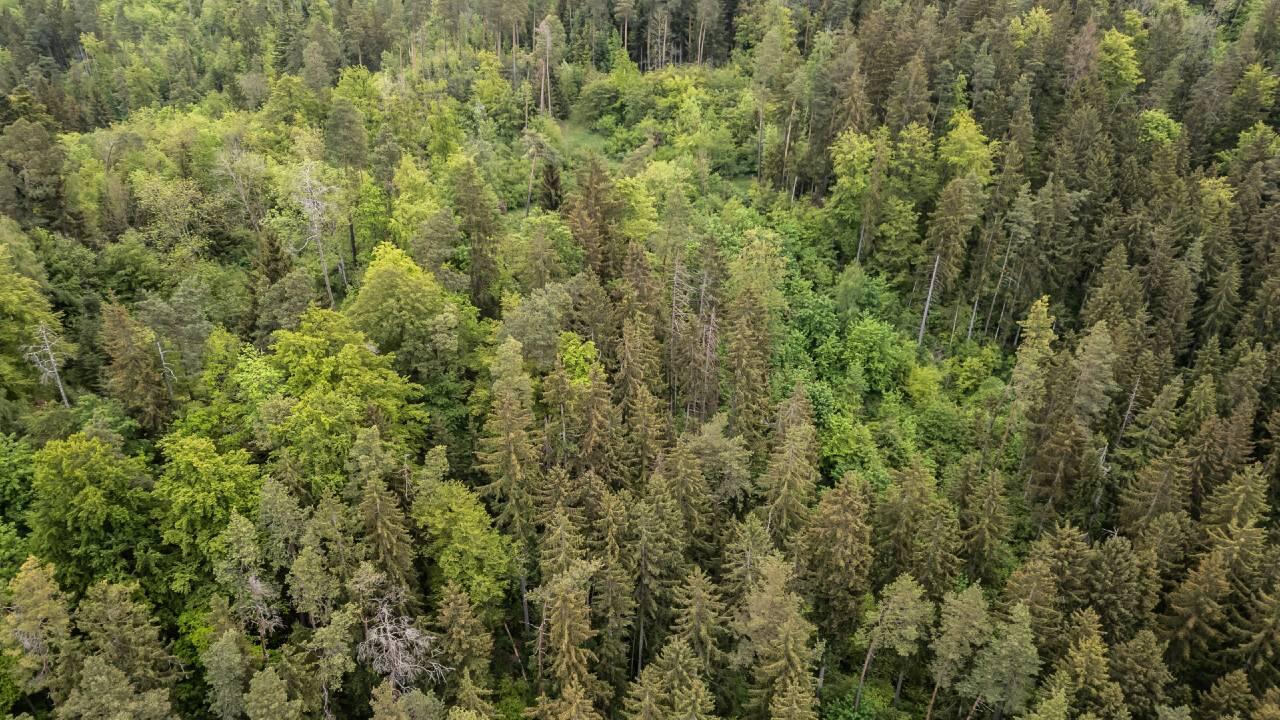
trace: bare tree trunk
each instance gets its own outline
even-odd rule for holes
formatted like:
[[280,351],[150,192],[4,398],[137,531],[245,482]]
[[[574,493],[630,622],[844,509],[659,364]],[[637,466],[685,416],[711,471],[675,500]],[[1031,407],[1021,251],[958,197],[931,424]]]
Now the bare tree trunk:
[[524,215],[528,217],[530,210],[533,185],[535,176],[536,162],[536,156],[531,156],[530,161],[530,167],[526,199],[526,203]]
[[930,700],[926,712],[925,720],[931,720],[932,715],[939,689],[939,684],[935,682],[930,698]]
[[940,263],[940,253],[936,254],[930,281],[928,286],[922,318],[918,334],[917,345],[922,344],[934,291],[937,276]]
[[876,650],[876,643],[873,641],[869,643],[859,678],[858,686],[855,697],[855,711],[860,709],[860,702],[865,682],[865,679],[874,657]]

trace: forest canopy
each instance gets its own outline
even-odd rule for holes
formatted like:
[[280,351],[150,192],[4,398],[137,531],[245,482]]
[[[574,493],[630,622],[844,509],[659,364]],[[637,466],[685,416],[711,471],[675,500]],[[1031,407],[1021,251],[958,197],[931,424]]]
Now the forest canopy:
[[373,718],[377,720],[1280,720],[1280,0],[298,0],[0,0],[0,716],[41,720]]

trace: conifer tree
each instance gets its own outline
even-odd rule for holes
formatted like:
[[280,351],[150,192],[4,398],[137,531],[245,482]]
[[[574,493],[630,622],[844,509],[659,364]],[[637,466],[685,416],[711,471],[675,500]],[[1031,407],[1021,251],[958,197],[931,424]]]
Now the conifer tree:
[[660,475],[655,475],[650,478],[645,496],[634,505],[631,526],[634,534],[631,543],[630,552],[633,559],[636,622],[633,637],[633,665],[637,668],[650,651],[652,639],[665,627],[670,608],[670,593],[683,573],[685,542],[681,529],[681,517],[670,487],[670,481]]
[[846,638],[851,637],[859,619],[857,599],[867,592],[873,554],[870,541],[870,525],[866,482],[851,471],[845,475],[836,486],[823,493],[809,523],[795,539],[792,553],[795,558],[799,585],[812,605],[815,618],[830,648],[839,654],[845,651]]
[[244,695],[250,667],[242,648],[241,634],[238,630],[228,629],[202,652],[200,659],[205,669],[205,677],[209,687],[207,701],[210,711],[223,720],[233,720],[244,713]]
[[[86,660],[80,674],[80,683],[73,689],[58,710],[58,716],[72,720],[96,720],[100,718],[132,718],[138,720],[164,720],[171,717],[172,712],[167,690],[159,689],[140,691],[130,683],[126,675],[103,658],[95,655]],[[256,716],[250,715],[251,720],[257,720]]]
[[738,621],[739,644],[737,662],[740,667],[751,667],[751,706],[758,715],[764,716],[777,696],[794,682],[813,690],[812,667],[817,658],[813,643],[814,626],[804,617],[802,598],[788,588],[793,579],[790,566],[779,557],[769,557],[763,564],[760,577],[745,599]]
[[177,400],[175,386],[176,378],[171,361],[166,361],[160,340],[152,330],[134,318],[127,308],[116,302],[110,302],[103,306],[102,346],[109,359],[104,371],[106,389],[131,412],[142,426],[152,431],[159,431],[167,421]]
[[463,675],[476,688],[487,687],[489,664],[493,649],[493,637],[477,615],[466,590],[456,583],[451,581],[445,585],[434,623],[439,633],[440,662],[454,671],[447,677],[455,697],[459,695]]
[[492,189],[480,174],[473,159],[461,157],[452,168],[452,198],[454,210],[458,218],[458,227],[469,244],[470,297],[472,304],[488,317],[495,316],[499,305],[499,271],[497,257],[500,231],[497,200]]
[[416,575],[413,564],[412,541],[408,533],[403,512],[395,495],[390,492],[381,477],[366,477],[359,507],[364,543],[369,549],[370,560],[393,582],[411,593],[416,586]]
[[483,434],[479,442],[478,467],[491,481],[481,489],[486,495],[500,501],[498,519],[501,526],[522,543],[530,543],[533,538],[534,489],[540,472],[538,457],[539,435],[534,425],[531,380],[524,370],[520,342],[509,337],[498,349],[490,366],[493,382],[492,396],[493,402],[485,421]]
[[1009,559],[1009,534],[1012,522],[1009,512],[1002,473],[994,469],[981,475],[976,486],[970,494],[964,498],[959,517],[961,539],[961,555],[966,561],[966,570],[971,577],[990,582],[996,581]]
[[1031,615],[1026,605],[1020,602],[1013,606],[1007,618],[997,626],[993,638],[977,653],[972,671],[958,686],[961,696],[974,698],[974,707],[982,703],[1002,713],[1016,713],[1024,709],[1033,691],[1041,663],[1034,639],[1031,624]]
[[595,577],[591,601],[594,624],[599,630],[599,675],[615,689],[620,689],[630,676],[629,649],[630,632],[634,621],[635,603],[634,571],[629,550],[628,513],[626,499],[607,491],[602,497],[592,550],[601,566]]
[[805,524],[810,512],[810,506],[818,481],[816,431],[808,414],[808,404],[802,388],[798,383],[792,397],[786,404],[794,408],[795,417],[783,431],[780,427],[778,442],[771,454],[765,471],[758,479],[763,502],[760,511],[764,517],[765,526],[779,545]]
[[251,681],[244,701],[245,713],[249,720],[300,720],[302,713],[301,700],[289,700],[286,685],[272,666],[256,672]]
[[1217,678],[1207,692],[1200,697],[1199,708],[1202,717],[1247,717],[1251,714],[1256,702],[1246,674],[1243,670],[1237,669]]
[[980,586],[975,584],[958,593],[948,593],[941,606],[938,631],[932,643],[933,657],[929,667],[934,684],[926,714],[926,720],[932,716],[934,706],[939,690],[943,688],[951,688],[962,675],[978,649],[991,639],[993,629],[984,595]]
[[862,635],[867,648],[859,677],[858,690],[855,697],[855,708],[860,706],[862,690],[873,661],[880,650],[886,648],[892,650],[898,657],[907,658],[915,654],[920,639],[927,633],[933,622],[935,610],[933,604],[924,597],[924,588],[909,575],[903,574],[883,589],[877,606],[869,612]]
[[700,567],[694,566],[688,572],[682,585],[673,591],[673,603],[676,609],[673,636],[685,643],[699,663],[699,671],[706,676],[719,667],[725,654],[722,648],[723,639],[727,633],[725,608],[713,582]]
[[84,652],[98,656],[124,674],[130,684],[140,692],[170,687],[175,679],[173,670],[177,662],[164,645],[159,628],[146,605],[134,598],[140,592],[136,585],[113,584],[101,581],[92,585],[76,610],[76,626],[84,636],[81,647]]
[[58,668],[61,653],[71,648],[71,620],[66,600],[54,576],[54,568],[31,555],[26,559],[17,573],[8,583],[7,590],[11,605],[3,615],[4,632],[0,639],[0,644],[11,667],[11,676],[23,691],[33,694],[45,689],[55,690],[55,696],[66,690],[59,687]]
[[1155,554],[1151,548],[1135,548],[1129,539],[1116,535],[1108,538],[1099,546],[1094,565],[1089,574],[1089,595],[1091,605],[1097,611],[1112,643],[1129,637],[1146,623],[1159,600],[1160,584]]
[[578,561],[563,573],[546,579],[534,596],[543,609],[543,621],[539,633],[549,659],[547,670],[562,695],[567,696],[570,688],[596,695],[598,682],[591,671],[597,655],[588,647],[588,642],[597,634],[591,625],[588,582],[595,566]]
[[1107,646],[1101,636],[1097,615],[1087,608],[1072,615],[1073,639],[1067,654],[1056,664],[1047,684],[1051,690],[1064,692],[1072,709],[1080,713],[1091,713],[1094,717],[1124,720],[1130,717],[1125,702],[1125,691],[1119,684],[1112,680]]
[[1110,670],[1112,679],[1124,689],[1126,703],[1135,720],[1153,719],[1158,717],[1159,707],[1166,704],[1166,689],[1174,679],[1163,659],[1167,645],[1158,640],[1154,632],[1144,628],[1128,640],[1112,647],[1110,654]]

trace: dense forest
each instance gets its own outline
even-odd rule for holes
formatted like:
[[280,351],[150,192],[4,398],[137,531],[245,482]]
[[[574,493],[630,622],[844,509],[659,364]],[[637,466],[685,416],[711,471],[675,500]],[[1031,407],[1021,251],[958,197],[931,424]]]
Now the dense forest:
[[0,0],[0,717],[81,720],[374,718],[378,720],[1280,720],[1280,0]]

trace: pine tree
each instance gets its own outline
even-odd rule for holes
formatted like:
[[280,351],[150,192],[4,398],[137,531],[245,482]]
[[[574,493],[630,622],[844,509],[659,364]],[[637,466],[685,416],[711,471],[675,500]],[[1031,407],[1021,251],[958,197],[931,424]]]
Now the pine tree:
[[1088,593],[1092,607],[1097,611],[1112,643],[1129,637],[1148,621],[1160,597],[1160,582],[1155,554],[1150,548],[1138,549],[1124,536],[1115,535],[1107,538],[1099,547],[1094,566],[1089,573],[1090,587]]
[[167,650],[161,637],[160,629],[147,606],[134,597],[139,594],[138,586],[100,582],[91,586],[76,610],[76,626],[84,636],[81,646],[86,653],[98,656],[124,674],[130,684],[140,692],[170,687],[175,679],[173,669],[177,661]]
[[628,512],[626,499],[607,491],[601,500],[592,550],[601,566],[594,579],[592,598],[592,612],[595,626],[599,629],[598,661],[598,674],[615,689],[623,687],[630,675],[631,665],[628,661],[630,633],[635,617],[635,600],[634,573],[631,556],[627,551],[629,544]]
[[924,597],[924,588],[909,575],[903,574],[883,589],[875,610],[870,610],[862,632],[867,648],[859,678],[858,690],[855,699],[855,707],[860,707],[862,691],[869,670],[879,650],[886,648],[892,650],[899,658],[910,658],[918,649],[919,640],[927,633],[933,622],[935,609],[932,603]]
[[575,563],[580,562],[584,556],[584,541],[574,522],[562,504],[557,504],[549,515],[539,549],[539,572],[544,579],[551,579],[571,569]]
[[497,256],[500,229],[497,198],[488,184],[480,174],[475,162],[469,158],[461,158],[452,169],[452,198],[454,210],[458,217],[458,226],[469,245],[470,300],[487,317],[495,317],[499,305],[499,272]]
[[[95,720],[107,718],[131,718],[137,720],[165,720],[173,716],[167,690],[159,689],[140,691],[130,683],[124,673],[99,656],[91,656],[85,662],[80,674],[80,683],[73,689],[58,709],[57,717],[72,720]],[[249,720],[258,720],[252,714]]]
[[1008,541],[1012,520],[1009,514],[1003,475],[994,469],[980,476],[977,486],[963,498],[959,517],[961,538],[961,554],[966,560],[966,569],[970,576],[988,582],[995,582],[1009,561],[1010,553]]
[[774,720],[816,720],[818,716],[817,707],[817,699],[810,683],[802,681],[789,680],[781,691],[773,697],[769,707],[769,719]]
[[244,713],[244,696],[249,669],[249,665],[244,653],[241,632],[229,628],[201,653],[200,660],[205,669],[204,678],[209,687],[207,701],[210,711],[223,720],[233,720]]
[[663,679],[656,665],[650,663],[630,685],[624,701],[624,716],[629,720],[660,720],[666,717],[667,710],[664,706],[667,699],[667,693]]
[[174,384],[176,380],[170,363],[165,362],[161,343],[155,333],[133,317],[122,304],[110,302],[103,306],[102,346],[110,361],[104,368],[106,390],[130,411],[142,426],[152,431],[159,431],[168,420],[176,401]]
[[621,266],[622,245],[618,226],[621,222],[624,205],[617,197],[605,165],[598,156],[589,155],[579,172],[577,192],[570,195],[566,203],[566,218],[575,239],[583,249],[586,264],[596,276],[606,281],[617,277]]
[[1269,588],[1258,588],[1249,590],[1241,607],[1233,613],[1234,617],[1230,625],[1231,633],[1237,644],[1231,653],[1261,688],[1269,683],[1274,684],[1280,676],[1278,661],[1280,657],[1280,587],[1273,582]]
[[925,301],[916,344],[923,342],[931,307],[936,295],[940,296],[948,290],[960,274],[967,246],[982,213],[985,200],[981,181],[978,176],[971,173],[952,180],[947,184],[938,200],[938,205],[930,221],[927,242],[932,254],[931,268],[928,272]]
[[34,694],[46,689],[66,691],[58,687],[57,671],[61,653],[71,648],[71,621],[66,600],[54,576],[54,568],[31,555],[8,584],[7,589],[10,604],[3,616],[3,634],[0,639],[13,679],[25,693]]
[[1214,718],[1249,717],[1256,703],[1246,673],[1237,669],[1226,674],[1215,680],[1209,690],[1200,697],[1199,707],[1201,717]]
[[1170,647],[1169,656],[1180,668],[1209,657],[1213,650],[1222,639],[1225,620],[1225,604],[1231,591],[1228,559],[1223,552],[1210,552],[1203,556],[1185,579],[1167,596],[1165,622]]
[[1049,563],[1042,558],[1029,557],[1011,574],[1005,585],[1004,598],[1009,608],[1023,604],[1030,622],[1036,647],[1044,648],[1046,656],[1052,657],[1052,652],[1060,641],[1063,618],[1063,603],[1059,590],[1059,584]]
[[745,599],[738,621],[739,646],[737,662],[740,667],[751,667],[751,707],[761,717],[767,713],[775,697],[793,683],[801,683],[813,688],[812,667],[817,657],[812,644],[814,628],[804,616],[802,599],[788,588],[792,581],[790,565],[776,556],[764,560],[760,578]]
[[714,715],[714,700],[703,679],[703,671],[693,651],[682,638],[676,637],[666,643],[652,666],[660,675],[666,698],[664,710],[668,717],[683,717],[692,720],[707,720]]
[[1082,713],[1092,713],[1095,717],[1125,720],[1129,717],[1123,688],[1111,679],[1108,650],[1102,638],[1096,614],[1087,608],[1072,615],[1072,621],[1074,638],[1067,653],[1055,666],[1047,684],[1054,691],[1063,690],[1072,708]]
[[1167,702],[1166,688],[1175,680],[1162,659],[1168,646],[1158,640],[1154,632],[1149,629],[1144,629],[1135,634],[1132,638],[1113,647],[1110,654],[1110,670],[1112,679],[1125,690],[1125,700],[1133,717],[1137,720],[1155,719],[1158,715],[1158,708]]
[[1025,708],[1035,686],[1035,679],[1039,672],[1040,659],[1033,636],[1030,612],[1025,604],[1019,602],[1013,606],[1008,618],[998,625],[994,637],[977,653],[971,673],[959,683],[958,690],[962,697],[974,697],[974,707],[983,702],[1000,713],[1016,713]]
[[777,249],[764,237],[757,235],[731,263],[728,285],[729,301],[726,310],[725,355],[727,361],[729,414],[732,431],[743,438],[758,462],[763,460],[765,427],[769,404],[769,381],[775,317],[784,302],[778,286],[784,267]]
[[596,567],[579,561],[563,573],[546,579],[533,596],[543,609],[543,622],[538,634],[544,638],[545,653],[549,656],[549,673],[563,696],[567,694],[571,688],[596,695],[598,682],[591,671],[597,655],[587,645],[597,633],[591,626],[588,587],[589,579]]
[[683,574],[685,539],[681,531],[680,514],[671,490],[669,481],[660,475],[650,477],[645,497],[634,504],[631,526],[634,534],[631,543],[630,552],[633,559],[636,622],[633,636],[634,658],[637,668],[647,655],[653,639],[665,625],[670,608],[670,592]]
[[736,607],[744,602],[748,594],[759,580],[766,560],[775,555],[776,551],[763,524],[757,515],[749,515],[730,529],[729,537],[725,541],[724,559],[727,596],[729,607]]
[[986,600],[979,585],[972,585],[959,593],[948,593],[941,604],[939,629],[932,643],[934,657],[929,667],[934,685],[925,719],[931,718],[938,691],[943,688],[951,688],[963,674],[977,650],[987,643],[993,635],[993,628],[988,612]]

